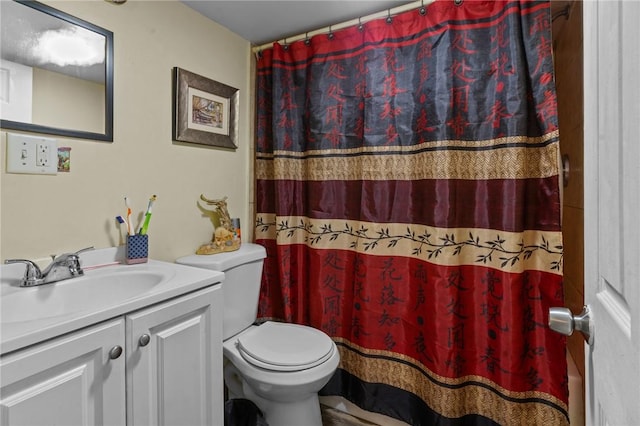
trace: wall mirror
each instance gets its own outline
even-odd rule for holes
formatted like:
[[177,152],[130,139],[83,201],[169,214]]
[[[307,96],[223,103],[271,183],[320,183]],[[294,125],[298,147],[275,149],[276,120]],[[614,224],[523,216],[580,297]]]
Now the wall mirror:
[[0,0],[0,124],[1,128],[104,141],[113,141],[113,33],[90,23],[38,2],[19,0],[12,1]]

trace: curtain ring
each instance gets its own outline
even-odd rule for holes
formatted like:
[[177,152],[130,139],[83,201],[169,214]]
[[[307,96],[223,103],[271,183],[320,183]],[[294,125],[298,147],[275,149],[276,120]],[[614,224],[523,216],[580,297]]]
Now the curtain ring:
[[419,12],[422,16],[426,15],[426,7],[424,5],[424,0],[422,0],[421,3],[421,7],[419,8]]
[[331,24],[329,27],[329,32],[327,36],[328,36],[329,40],[332,40],[334,37],[334,33],[333,35]]
[[311,42],[308,36],[308,32],[305,33],[305,38],[304,42],[306,46],[310,45]]
[[358,30],[361,31],[363,31],[364,30],[364,26],[362,22],[361,21],[361,17],[358,17],[358,22],[359,22],[358,26]]
[[457,6],[461,6],[464,0],[454,0],[454,4]]
[[286,52],[288,50],[289,46],[287,43],[287,39],[285,37],[283,40],[284,46],[283,44],[283,48]]
[[388,9],[388,15],[386,19],[387,24],[391,24],[392,23],[391,10],[392,9]]

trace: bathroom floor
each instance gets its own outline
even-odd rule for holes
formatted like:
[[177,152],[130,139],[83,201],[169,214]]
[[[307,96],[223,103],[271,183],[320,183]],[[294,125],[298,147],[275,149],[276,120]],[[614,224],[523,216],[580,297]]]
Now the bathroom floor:
[[321,404],[321,409],[323,424],[323,426],[381,426],[376,423],[371,423],[370,421],[364,420],[327,406]]

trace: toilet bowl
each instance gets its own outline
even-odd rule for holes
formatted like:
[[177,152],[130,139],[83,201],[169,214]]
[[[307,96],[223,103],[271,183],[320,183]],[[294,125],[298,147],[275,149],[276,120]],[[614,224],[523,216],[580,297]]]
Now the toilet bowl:
[[336,345],[329,336],[319,330],[307,326],[269,321],[255,326],[263,260],[267,256],[264,247],[255,244],[243,243],[238,251],[210,255],[193,255],[177,259],[178,263],[225,272],[225,278],[222,284],[224,297],[223,330],[224,376],[230,398],[245,398],[254,402],[263,412],[268,423],[274,426],[322,426],[318,392],[330,379],[338,366],[340,358]]
[[[321,425],[320,407],[317,393],[329,380],[337,368],[340,357],[334,342],[323,333],[310,327],[272,322],[267,322],[259,326],[253,326],[223,343],[224,356],[227,361],[225,368],[225,380],[232,396],[249,398],[262,409],[269,424],[278,425]],[[323,342],[317,337],[324,337],[327,341]]]

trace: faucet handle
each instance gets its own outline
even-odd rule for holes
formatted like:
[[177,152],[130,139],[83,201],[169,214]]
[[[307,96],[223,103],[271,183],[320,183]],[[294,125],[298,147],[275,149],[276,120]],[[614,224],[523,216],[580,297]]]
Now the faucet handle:
[[73,253],[67,253],[60,255],[53,260],[60,263],[64,262],[69,269],[69,273],[73,276],[79,276],[84,274],[80,264],[80,259],[79,257],[80,253],[94,249],[94,246],[81,249]]
[[84,248],[72,253],[65,253],[58,255],[51,255],[52,259],[52,263],[69,262],[71,261],[76,263],[79,268],[79,254],[86,251],[92,250],[95,248],[92,246],[90,247]]
[[95,247],[94,246],[90,246],[85,248],[84,248],[77,251],[74,253],[77,255],[83,252],[94,250]]
[[65,256],[70,256],[75,255],[75,256],[79,255],[79,254],[87,251],[94,250],[94,246],[90,246],[85,248],[78,250],[74,252],[67,252],[57,255],[49,255],[53,258],[51,259],[54,260],[57,258]]
[[95,247],[91,246],[79,250],[69,255],[69,265],[70,271],[73,276],[83,275],[84,273],[81,267],[80,263],[79,254],[83,252],[93,250]]
[[7,264],[22,263],[26,264],[26,268],[25,273],[23,280],[23,285],[28,286],[36,284],[40,280],[42,279],[42,273],[40,269],[33,261],[25,259],[8,259],[3,263]]

